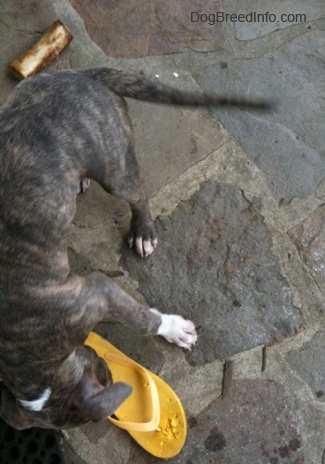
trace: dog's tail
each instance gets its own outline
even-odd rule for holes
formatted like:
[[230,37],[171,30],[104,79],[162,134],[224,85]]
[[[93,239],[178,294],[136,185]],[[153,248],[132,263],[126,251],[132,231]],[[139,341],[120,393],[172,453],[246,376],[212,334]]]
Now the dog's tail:
[[94,79],[99,80],[115,93],[120,96],[148,102],[175,105],[195,107],[198,106],[219,106],[243,108],[251,108],[257,110],[265,110],[270,109],[272,103],[262,100],[254,100],[246,98],[211,95],[182,91],[176,88],[168,86],[153,78],[146,77],[140,74],[134,74],[113,69],[105,68],[96,68],[88,71]]

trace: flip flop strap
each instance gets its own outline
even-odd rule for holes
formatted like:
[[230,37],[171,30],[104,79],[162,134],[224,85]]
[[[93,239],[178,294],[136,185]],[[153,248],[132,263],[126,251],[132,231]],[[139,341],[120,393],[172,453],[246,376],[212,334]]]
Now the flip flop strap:
[[107,360],[117,364],[125,365],[126,366],[139,371],[145,378],[148,383],[151,400],[152,417],[148,422],[140,423],[123,421],[109,417],[108,418],[112,423],[118,427],[128,431],[145,432],[149,432],[154,431],[158,428],[160,420],[160,404],[159,397],[156,385],[150,374],[146,369],[134,362],[128,359],[112,353],[106,352],[104,356]]

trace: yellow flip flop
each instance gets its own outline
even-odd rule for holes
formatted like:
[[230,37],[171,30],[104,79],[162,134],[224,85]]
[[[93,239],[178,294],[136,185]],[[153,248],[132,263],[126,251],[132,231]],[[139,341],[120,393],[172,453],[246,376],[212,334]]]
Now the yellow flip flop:
[[181,450],[185,442],[187,433],[187,427],[185,414],[182,404],[173,390],[159,377],[129,358],[107,341],[92,331],[84,343],[94,349],[106,362],[112,374],[114,383],[120,381],[130,384],[133,388],[133,392],[118,409],[114,414],[117,418],[109,417],[108,419],[115,425],[128,431],[138,444],[148,452],[157,457],[166,459],[176,456]]

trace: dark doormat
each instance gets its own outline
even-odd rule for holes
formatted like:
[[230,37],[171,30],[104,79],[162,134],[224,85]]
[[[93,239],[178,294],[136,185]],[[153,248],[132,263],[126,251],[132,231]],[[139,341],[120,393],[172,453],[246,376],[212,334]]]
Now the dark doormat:
[[64,460],[59,441],[60,436],[58,431],[38,428],[34,428],[23,430],[17,430],[8,425],[0,417],[0,464],[64,464]]

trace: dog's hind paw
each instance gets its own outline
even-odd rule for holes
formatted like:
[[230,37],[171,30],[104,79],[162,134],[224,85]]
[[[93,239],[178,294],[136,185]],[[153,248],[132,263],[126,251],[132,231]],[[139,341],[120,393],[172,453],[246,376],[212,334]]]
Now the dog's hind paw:
[[[179,346],[186,349],[190,350],[195,344],[197,340],[197,335],[195,327],[193,323],[189,320],[185,320],[182,316],[176,315],[172,315],[160,314],[162,319],[162,323],[159,327],[157,335],[161,335],[169,342],[174,343]],[[152,309],[151,309],[151,311],[157,311]]]
[[83,193],[87,191],[86,190],[90,187],[90,179],[88,178],[82,178],[80,181],[80,188],[79,193]]
[[147,202],[144,203],[144,204],[132,207],[132,216],[130,226],[130,232],[128,238],[128,243],[130,248],[135,248],[136,252],[142,257],[146,257],[152,254],[157,247],[158,241],[154,222],[153,222]]
[[128,241],[130,249],[131,248],[135,248],[137,253],[142,257],[146,257],[152,254],[155,249],[156,249],[158,243],[158,239],[146,239],[142,237],[133,238],[133,236],[129,237]]

